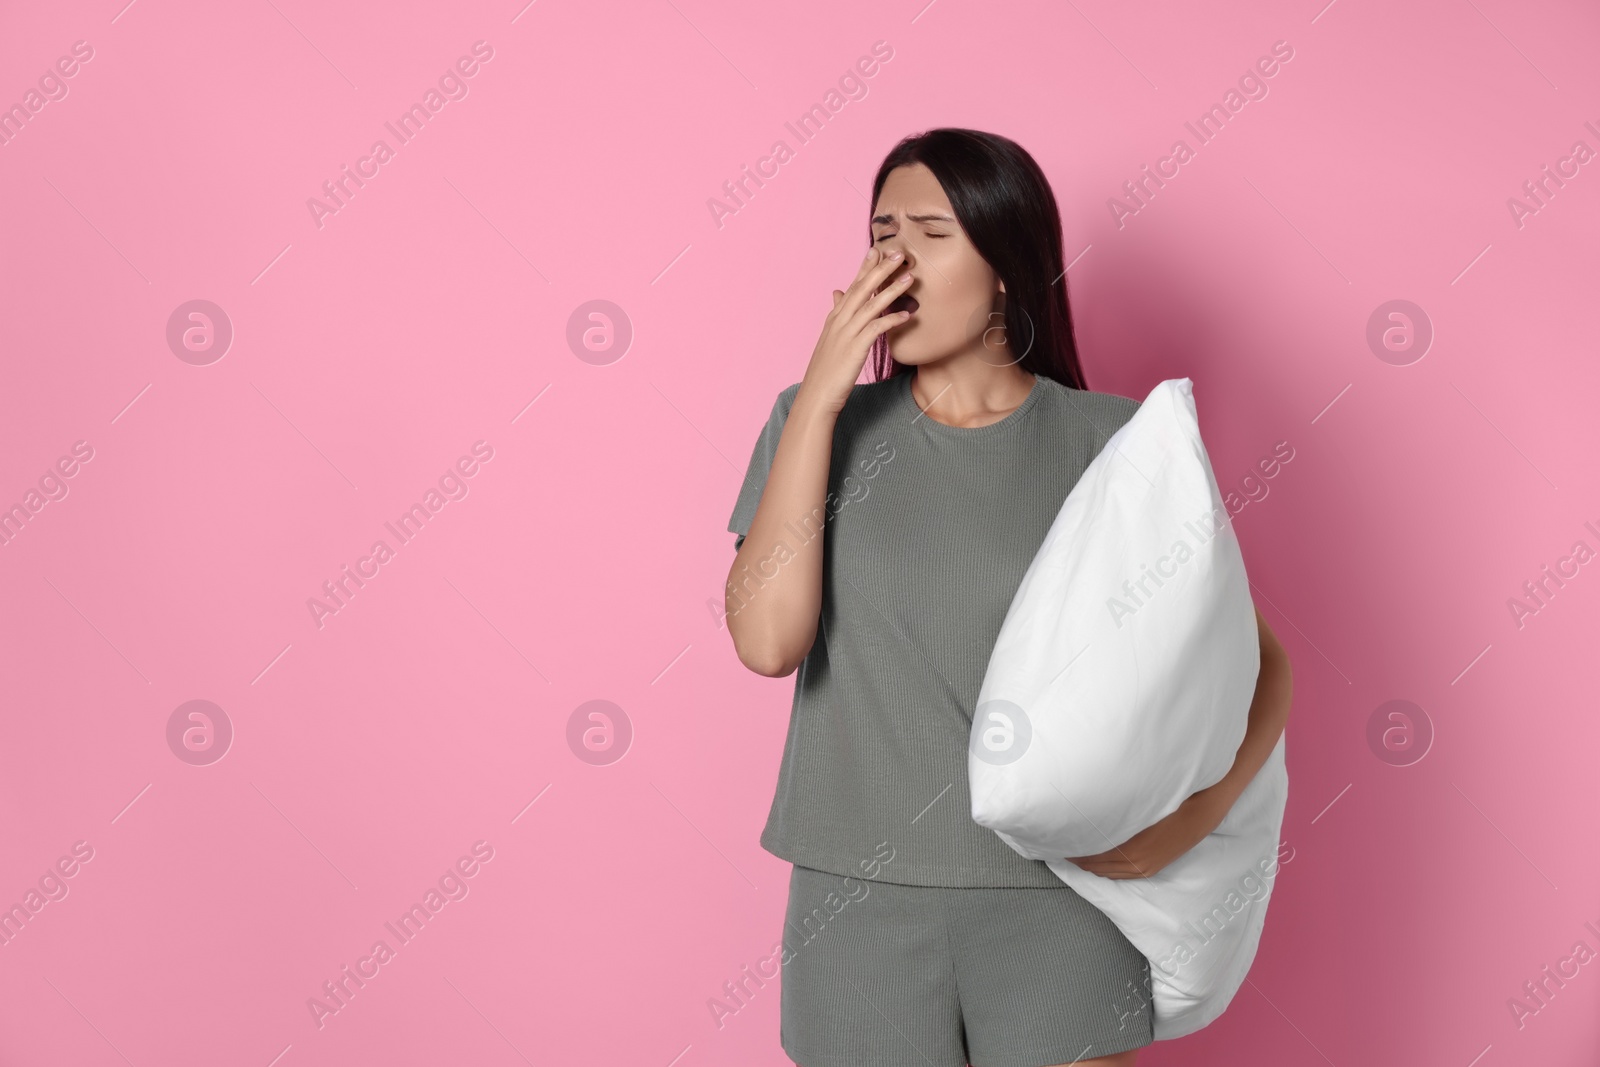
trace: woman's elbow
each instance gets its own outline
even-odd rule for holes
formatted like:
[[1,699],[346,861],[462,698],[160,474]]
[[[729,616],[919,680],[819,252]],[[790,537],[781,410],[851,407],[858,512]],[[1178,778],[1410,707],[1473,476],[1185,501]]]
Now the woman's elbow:
[[777,657],[771,657],[747,656],[741,652],[739,659],[750,671],[766,677],[779,678],[792,674],[797,668],[798,664],[789,662]]
[[762,676],[777,678],[792,674],[804,659],[805,652],[783,647],[783,642],[772,635],[762,634],[741,633],[730,623],[730,631],[739,660],[748,669]]
[[768,642],[740,641],[736,635],[734,639],[735,651],[740,661],[745,667],[753,672],[766,677],[783,677],[795,672],[799,662]]

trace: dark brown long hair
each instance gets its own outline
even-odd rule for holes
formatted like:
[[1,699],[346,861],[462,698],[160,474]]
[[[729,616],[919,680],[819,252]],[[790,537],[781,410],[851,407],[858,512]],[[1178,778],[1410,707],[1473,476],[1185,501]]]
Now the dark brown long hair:
[[[1002,136],[963,128],[938,128],[903,138],[882,161],[873,183],[871,215],[889,173],[899,166],[925,164],[940,183],[960,224],[980,254],[1005,283],[1005,325],[1008,345],[1022,346],[1026,352],[1016,363],[1026,370],[1078,389],[1087,389],[1076,348],[1066,285],[1060,217],[1053,192],[1040,166],[1021,146]],[[878,337],[871,354],[873,379],[879,381],[913,371],[914,367],[894,361],[886,337]]]

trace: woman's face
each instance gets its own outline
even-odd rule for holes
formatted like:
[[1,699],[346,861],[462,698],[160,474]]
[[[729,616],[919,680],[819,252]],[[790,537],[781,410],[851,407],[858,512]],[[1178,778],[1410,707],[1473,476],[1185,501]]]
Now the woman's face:
[[899,250],[904,254],[903,265],[885,283],[908,271],[914,279],[906,293],[887,309],[895,312],[915,300],[913,317],[886,333],[893,357],[900,363],[919,366],[968,350],[991,362],[1009,363],[1005,348],[992,344],[985,350],[985,332],[992,341],[1005,336],[992,330],[1004,323],[998,312],[1003,306],[1004,284],[972,244],[956,219],[947,197],[935,175],[922,163],[894,168],[886,178],[870,223],[875,246],[882,251]]

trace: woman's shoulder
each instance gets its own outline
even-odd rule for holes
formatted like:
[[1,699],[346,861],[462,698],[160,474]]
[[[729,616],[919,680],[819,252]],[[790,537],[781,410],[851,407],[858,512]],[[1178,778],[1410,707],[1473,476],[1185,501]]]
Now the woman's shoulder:
[[1054,396],[1059,410],[1087,417],[1098,425],[1103,425],[1108,419],[1119,427],[1131,418],[1141,405],[1140,400],[1114,393],[1074,388],[1051,378],[1040,378],[1048,393]]

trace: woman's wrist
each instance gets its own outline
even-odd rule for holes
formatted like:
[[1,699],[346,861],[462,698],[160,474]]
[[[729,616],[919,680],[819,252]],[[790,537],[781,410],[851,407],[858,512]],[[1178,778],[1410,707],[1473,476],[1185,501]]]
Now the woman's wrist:
[[837,420],[839,412],[830,407],[826,401],[817,399],[815,395],[807,392],[806,387],[803,383],[796,396],[788,417],[788,421],[800,423],[808,427],[831,427]]

